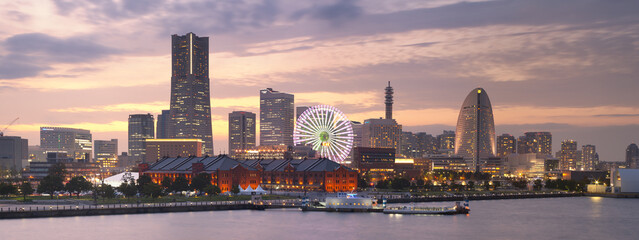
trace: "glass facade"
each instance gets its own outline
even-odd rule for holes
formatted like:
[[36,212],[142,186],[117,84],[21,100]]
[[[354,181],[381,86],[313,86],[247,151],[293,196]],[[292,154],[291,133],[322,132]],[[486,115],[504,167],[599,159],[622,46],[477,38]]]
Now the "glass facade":
[[137,161],[141,161],[144,159],[145,149],[145,139],[154,139],[154,119],[153,115],[149,114],[134,114],[129,116],[128,125],[128,148],[129,156],[133,157]]
[[462,105],[458,119],[456,131],[455,148],[455,154],[472,159],[471,163],[473,168],[479,171],[478,160],[481,158],[494,156],[496,152],[495,135],[495,128],[491,103],[485,90],[481,88],[476,88],[469,93]]
[[280,145],[293,146],[294,119],[295,115],[294,102],[294,95],[275,91],[271,87],[260,91],[260,145]]
[[256,116],[254,113],[241,111],[235,111],[229,114],[229,153],[233,158],[237,158],[237,151],[241,151],[249,149],[254,148],[256,144]]

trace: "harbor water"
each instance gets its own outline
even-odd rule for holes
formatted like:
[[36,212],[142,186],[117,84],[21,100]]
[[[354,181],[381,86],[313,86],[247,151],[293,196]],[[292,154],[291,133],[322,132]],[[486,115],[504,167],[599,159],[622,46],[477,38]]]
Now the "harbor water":
[[[0,220],[0,239],[156,239],[636,239],[639,234],[639,199],[618,199],[595,197],[571,197],[561,198],[470,201],[471,214],[465,215],[405,215],[374,213],[303,212],[295,209],[274,209],[263,211],[247,210],[122,215]],[[451,206],[452,202],[417,203],[413,206]]]

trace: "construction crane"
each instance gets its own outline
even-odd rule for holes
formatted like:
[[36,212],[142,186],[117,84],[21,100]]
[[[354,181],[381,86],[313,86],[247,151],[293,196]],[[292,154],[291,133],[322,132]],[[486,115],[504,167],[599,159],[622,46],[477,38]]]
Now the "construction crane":
[[0,136],[4,136],[4,133],[6,130],[7,129],[19,119],[19,118],[20,117],[16,118],[12,121],[5,127],[1,130],[0,131]]

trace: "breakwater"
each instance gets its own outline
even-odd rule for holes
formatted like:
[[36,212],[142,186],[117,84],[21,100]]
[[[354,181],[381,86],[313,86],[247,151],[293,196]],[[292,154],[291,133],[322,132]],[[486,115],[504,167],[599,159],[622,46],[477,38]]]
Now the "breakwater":
[[33,218],[56,217],[85,216],[128,214],[166,213],[175,212],[209,211],[232,210],[263,210],[267,208],[296,208],[300,206],[299,200],[271,200],[257,203],[249,201],[229,201],[207,202],[183,202],[161,203],[120,204],[88,205],[70,205],[48,206],[26,206],[4,207],[0,208],[0,219]]

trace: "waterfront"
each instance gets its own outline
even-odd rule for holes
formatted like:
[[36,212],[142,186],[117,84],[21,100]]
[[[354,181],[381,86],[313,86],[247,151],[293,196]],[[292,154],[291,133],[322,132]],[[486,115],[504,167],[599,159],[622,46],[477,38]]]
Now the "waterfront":
[[[392,215],[377,213],[344,213],[302,212],[294,209],[258,211],[248,210],[151,214],[4,220],[0,220],[0,230],[4,239],[129,239],[133,238],[152,239],[217,239],[222,237],[236,239],[472,239],[633,239],[637,232],[635,227],[639,222],[639,204],[637,199],[618,199],[595,197],[471,201],[471,215],[441,216]],[[415,204],[427,206],[448,206],[450,202]]]

